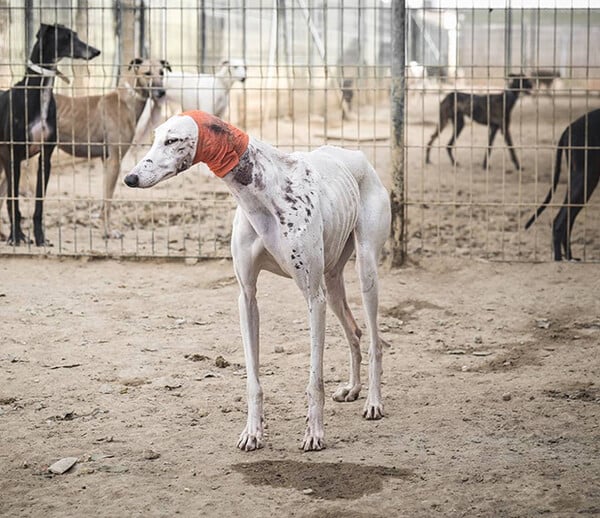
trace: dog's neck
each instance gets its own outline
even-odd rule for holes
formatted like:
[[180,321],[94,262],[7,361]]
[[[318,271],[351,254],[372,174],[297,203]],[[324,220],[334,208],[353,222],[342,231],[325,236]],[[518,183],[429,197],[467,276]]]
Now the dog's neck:
[[197,110],[182,112],[181,116],[190,116],[194,121],[198,129],[198,137],[195,154],[192,163],[196,164],[200,162],[205,163],[216,176],[223,178],[239,164],[241,157],[248,148],[249,137],[245,132],[210,114]]
[[133,87],[130,82],[126,77],[123,83],[123,87],[126,92],[125,101],[129,106],[133,108],[133,112],[135,113],[135,118],[136,122],[139,120],[149,99],[149,97],[145,95]]

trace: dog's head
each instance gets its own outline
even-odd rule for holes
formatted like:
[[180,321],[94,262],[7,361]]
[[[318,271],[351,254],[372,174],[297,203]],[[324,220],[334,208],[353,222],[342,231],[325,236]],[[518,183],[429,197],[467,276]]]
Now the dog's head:
[[100,50],[93,47],[84,42],[79,38],[77,33],[62,25],[58,24],[51,25],[45,24],[41,24],[36,37],[36,44],[34,47],[34,53],[39,52],[38,58],[40,64],[52,64],[65,57],[72,58],[89,60],[94,58],[100,54]]
[[221,68],[218,75],[231,78],[232,82],[238,81],[243,82],[246,80],[246,68],[244,60],[238,59],[232,58],[232,59],[221,61]]
[[529,78],[523,74],[514,74],[510,73],[509,76],[510,80],[509,85],[510,90],[526,94],[530,94],[533,88],[533,84],[530,78]]
[[156,128],[153,145],[146,155],[123,180],[128,186],[145,188],[154,186],[161,181],[176,175],[188,169],[193,165],[201,162],[206,164],[215,175],[222,178],[235,168],[248,149],[250,138],[245,132],[206,112],[198,110],[190,110],[174,116]]
[[141,161],[126,176],[124,181],[129,187],[149,188],[164,180],[172,177],[192,166],[198,142],[198,127],[191,117],[182,117],[176,114],[154,130],[154,140],[151,148]]
[[146,99],[150,98],[157,99],[164,97],[165,91],[163,83],[163,79],[165,70],[171,71],[170,64],[165,60],[156,60],[136,58],[131,60],[128,66],[128,76],[126,79],[137,94]]

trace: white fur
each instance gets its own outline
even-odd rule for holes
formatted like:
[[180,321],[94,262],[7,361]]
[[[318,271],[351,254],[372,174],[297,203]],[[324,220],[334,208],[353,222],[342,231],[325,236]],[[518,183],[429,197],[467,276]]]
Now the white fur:
[[203,74],[195,74],[181,71],[165,73],[164,84],[167,94],[167,101],[182,107],[182,111],[193,110],[201,110],[220,117],[224,116],[229,104],[229,92],[236,81],[244,81],[246,77],[246,70],[244,61],[233,59],[223,62],[221,69],[215,75]]
[[[356,250],[356,265],[360,280],[369,341],[369,389],[363,413],[367,419],[379,419],[384,415],[381,395],[382,343],[377,327],[378,285],[377,265],[382,248],[389,234],[391,217],[388,193],[363,153],[327,146],[308,153],[286,154],[259,140],[250,137],[249,146],[238,165],[223,178],[238,203],[233,228],[231,246],[235,272],[240,286],[239,309],[247,372],[248,411],[247,424],[240,437],[238,447],[247,451],[262,447],[264,443],[263,395],[259,379],[259,316],[256,295],[257,274],[263,269],[293,279],[307,301],[310,326],[311,360],[308,388],[308,424],[302,446],[304,450],[321,450],[324,446],[323,409],[324,405],[323,362],[326,300],[341,323],[350,347],[350,380],[333,394],[333,399],[340,402],[357,400],[362,386],[360,378],[361,353],[359,345],[360,331],[347,303],[343,279],[343,269],[352,252]],[[181,171],[194,155],[197,143],[192,118],[175,116],[157,128],[155,141],[150,151],[125,179],[128,184],[149,187]]]

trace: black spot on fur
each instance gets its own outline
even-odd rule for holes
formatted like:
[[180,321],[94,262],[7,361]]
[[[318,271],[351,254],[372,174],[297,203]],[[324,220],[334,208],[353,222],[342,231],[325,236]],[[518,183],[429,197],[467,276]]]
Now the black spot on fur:
[[275,211],[277,216],[279,219],[280,224],[285,224],[285,218],[280,208],[278,207],[276,207]]
[[253,180],[253,168],[254,164],[248,155],[250,154],[246,151],[242,156],[239,163],[232,171],[235,181],[245,186],[250,184]]
[[307,216],[310,217],[311,215],[311,210],[307,207],[305,208]]
[[254,182],[258,190],[264,190],[266,186],[265,185],[264,178],[262,172],[264,168],[263,169],[262,163],[260,166],[258,162],[253,165],[255,166],[254,177]]

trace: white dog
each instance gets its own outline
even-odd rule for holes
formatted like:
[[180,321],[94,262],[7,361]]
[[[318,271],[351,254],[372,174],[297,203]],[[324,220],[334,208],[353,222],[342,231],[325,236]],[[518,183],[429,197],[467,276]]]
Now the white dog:
[[229,92],[236,81],[244,82],[246,78],[246,68],[243,60],[232,59],[221,63],[221,67],[215,75],[205,74],[195,74],[179,71],[166,73],[163,80],[163,84],[166,91],[166,102],[180,106],[184,110],[201,110],[222,117],[225,113],[229,104]]
[[203,162],[227,184],[238,203],[232,234],[232,253],[235,272],[240,286],[239,309],[247,372],[248,411],[247,423],[237,445],[245,451],[263,447],[263,395],[259,380],[259,316],[256,298],[256,285],[259,272],[264,269],[293,279],[302,292],[308,304],[311,346],[311,362],[308,389],[308,424],[302,446],[305,451],[324,449],[323,409],[324,405],[323,364],[326,300],[342,325],[350,346],[350,381],[332,395],[335,401],[355,401],[361,389],[360,372],[361,356],[359,341],[361,334],[347,303],[343,279],[343,268],[355,249],[370,344],[369,355],[369,389],[363,414],[368,419],[380,419],[383,415],[381,392],[382,344],[377,325],[378,293],[377,265],[381,250],[389,234],[391,217],[388,194],[373,168],[361,152],[326,146],[309,153],[284,153],[217,118],[202,112],[194,111],[172,117],[155,130],[155,140],[150,150],[125,178],[125,183],[131,187],[150,187],[189,168],[194,163]]

